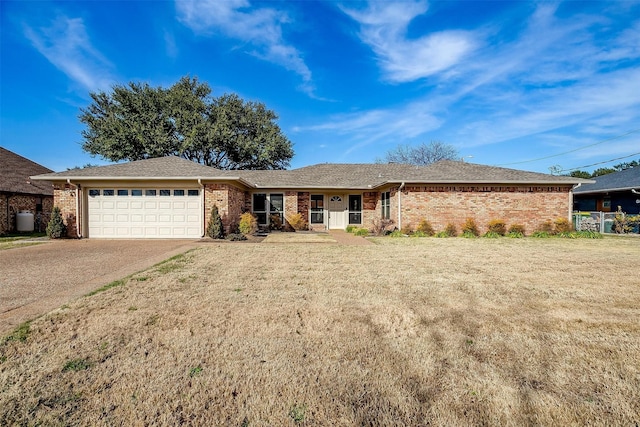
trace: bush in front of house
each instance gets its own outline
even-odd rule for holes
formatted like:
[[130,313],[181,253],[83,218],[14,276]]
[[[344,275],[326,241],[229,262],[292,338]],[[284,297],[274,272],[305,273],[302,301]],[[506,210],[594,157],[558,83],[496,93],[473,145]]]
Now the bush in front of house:
[[494,233],[499,236],[503,236],[505,235],[507,230],[505,221],[500,219],[494,219],[490,221],[489,222],[487,226],[487,232],[484,236],[489,237],[491,237],[486,235],[490,233],[492,234]]
[[512,238],[523,238],[525,235],[525,228],[523,225],[519,224],[512,224],[509,228],[507,232],[506,236]]
[[444,237],[455,237],[459,234],[458,233],[456,226],[452,223],[448,223],[445,228],[445,229],[435,234],[435,237],[443,238]]
[[462,228],[462,237],[471,238],[479,236],[479,231],[475,221],[473,218],[467,218]]
[[242,241],[247,240],[247,238],[244,234],[240,233],[230,233],[226,238],[227,240],[232,241]]
[[217,205],[213,205],[211,212],[211,217],[207,229],[207,235],[214,239],[224,239],[225,235],[224,228],[221,217],[220,217]]
[[571,232],[573,227],[572,226],[570,222],[567,218],[557,218],[554,222],[554,234],[557,234]]
[[287,221],[292,228],[296,231],[307,230],[308,226],[307,222],[304,218],[301,213],[296,213],[288,217]]
[[[539,224],[538,228],[535,233],[545,233],[549,235],[553,234],[554,228],[554,226],[551,220],[547,220]],[[540,236],[535,236],[538,237]]]
[[46,233],[49,238],[53,239],[57,239],[66,236],[67,229],[62,217],[61,212],[59,207],[55,206],[52,211],[50,220],[46,228]]
[[257,219],[254,215],[249,212],[244,212],[240,217],[238,225],[238,229],[240,233],[245,234],[250,234],[255,233],[258,229]]
[[435,234],[434,230],[431,224],[428,220],[424,219],[422,219],[416,228],[416,233],[420,233],[427,237],[431,237]]

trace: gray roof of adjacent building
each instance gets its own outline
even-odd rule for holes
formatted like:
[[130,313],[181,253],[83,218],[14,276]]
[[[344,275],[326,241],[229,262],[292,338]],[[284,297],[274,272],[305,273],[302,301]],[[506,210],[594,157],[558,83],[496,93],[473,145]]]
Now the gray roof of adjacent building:
[[634,189],[640,191],[640,167],[636,167],[600,176],[593,178],[594,183],[586,183],[582,185],[574,190],[575,194],[603,193],[604,192],[622,191]]
[[53,190],[52,183],[38,180],[31,180],[29,176],[40,174],[46,174],[53,171],[43,166],[17,154],[0,146],[0,192],[6,193],[40,195],[53,196]]
[[379,164],[350,164],[328,163],[313,165],[290,170],[222,170],[202,165],[179,157],[170,156],[110,165],[71,170],[34,176],[33,179],[81,181],[98,180],[177,180],[181,179],[222,180],[240,181],[246,186],[252,188],[318,188],[371,189],[392,184],[406,183],[419,184],[489,184],[566,185],[592,182],[584,179],[560,176],[454,161],[442,161],[426,166],[419,166],[395,163]]

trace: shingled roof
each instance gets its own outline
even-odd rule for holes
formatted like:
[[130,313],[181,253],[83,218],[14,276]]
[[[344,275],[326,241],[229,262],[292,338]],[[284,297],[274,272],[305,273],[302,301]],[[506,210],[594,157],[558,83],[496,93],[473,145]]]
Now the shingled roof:
[[583,194],[630,190],[633,189],[640,190],[640,167],[636,167],[600,176],[593,178],[596,183],[588,184],[584,184],[575,190],[574,189],[575,194]]
[[51,182],[43,181],[32,181],[29,176],[50,173],[51,170],[4,148],[0,146],[0,192],[5,193],[42,195],[53,196],[53,188]]
[[368,189],[397,183],[452,184],[460,183],[489,184],[522,184],[537,185],[572,184],[590,182],[579,178],[559,176],[453,161],[442,161],[426,166],[419,166],[395,163],[385,164],[319,164],[291,170],[246,170],[230,171],[216,169],[177,157],[163,157],[112,165],[80,169],[34,177],[34,179],[70,180],[127,179],[172,179],[237,180],[249,187],[258,188],[321,188]]

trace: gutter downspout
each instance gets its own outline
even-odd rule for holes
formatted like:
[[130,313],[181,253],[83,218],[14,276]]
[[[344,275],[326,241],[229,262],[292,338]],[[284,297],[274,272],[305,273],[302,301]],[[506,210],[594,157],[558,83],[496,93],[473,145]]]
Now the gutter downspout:
[[202,238],[203,237],[205,236],[205,229],[204,225],[205,217],[204,213],[205,207],[205,191],[204,186],[202,183],[202,179],[198,177],[197,181],[201,189],[201,204],[202,208],[200,210],[200,222],[201,228],[200,232]]
[[402,228],[402,222],[401,203],[401,197],[402,191],[401,191],[404,187],[405,186],[405,182],[403,181],[399,187],[397,192],[398,196],[398,229],[401,230]]
[[80,199],[79,201],[80,193],[80,184],[73,184],[69,178],[68,177],[67,182],[67,183],[71,185],[75,185],[76,211],[76,234],[77,238],[81,239],[82,237],[81,227],[80,220],[84,218],[83,217],[80,213]]
[[568,219],[570,224],[572,223],[573,217],[572,217],[574,201],[574,193],[573,195],[574,190],[578,189],[582,184],[583,183],[579,183],[572,187],[572,188],[569,195],[569,215]]
[[638,190],[632,189],[631,188],[631,192],[634,194],[640,194],[640,192]]

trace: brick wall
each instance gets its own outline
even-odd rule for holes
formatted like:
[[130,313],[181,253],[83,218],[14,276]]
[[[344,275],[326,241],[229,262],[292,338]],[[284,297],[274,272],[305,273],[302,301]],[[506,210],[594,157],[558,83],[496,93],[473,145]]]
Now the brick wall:
[[54,205],[60,208],[62,217],[67,229],[67,237],[78,238],[76,222],[81,220],[80,216],[76,211],[76,186],[71,184],[54,184]]
[[205,184],[204,188],[205,196],[205,231],[209,223],[211,215],[211,210],[215,204],[218,208],[219,214],[222,220],[226,233],[234,232],[238,223],[240,215],[245,211],[246,201],[246,196],[245,191],[231,184]]
[[410,225],[414,227],[423,219],[430,221],[436,231],[440,231],[449,223],[455,224],[459,231],[466,218],[474,218],[481,232],[485,232],[487,224],[491,219],[502,219],[509,225],[517,223],[523,225],[528,233],[535,231],[542,222],[559,218],[567,218],[569,210],[569,196],[570,186],[408,186],[402,190],[402,202],[403,212],[402,221],[403,227]]
[[[49,220],[53,204],[53,196],[23,195],[14,195],[0,194],[0,234],[10,232],[16,231],[16,214],[21,211],[28,211],[34,214],[34,230],[38,232],[43,232]],[[40,199],[42,206],[42,212],[37,212],[38,199]]]
[[284,231],[294,231],[293,227],[289,223],[288,219],[293,215],[299,212],[298,207],[298,192],[294,191],[285,191],[284,196]]

